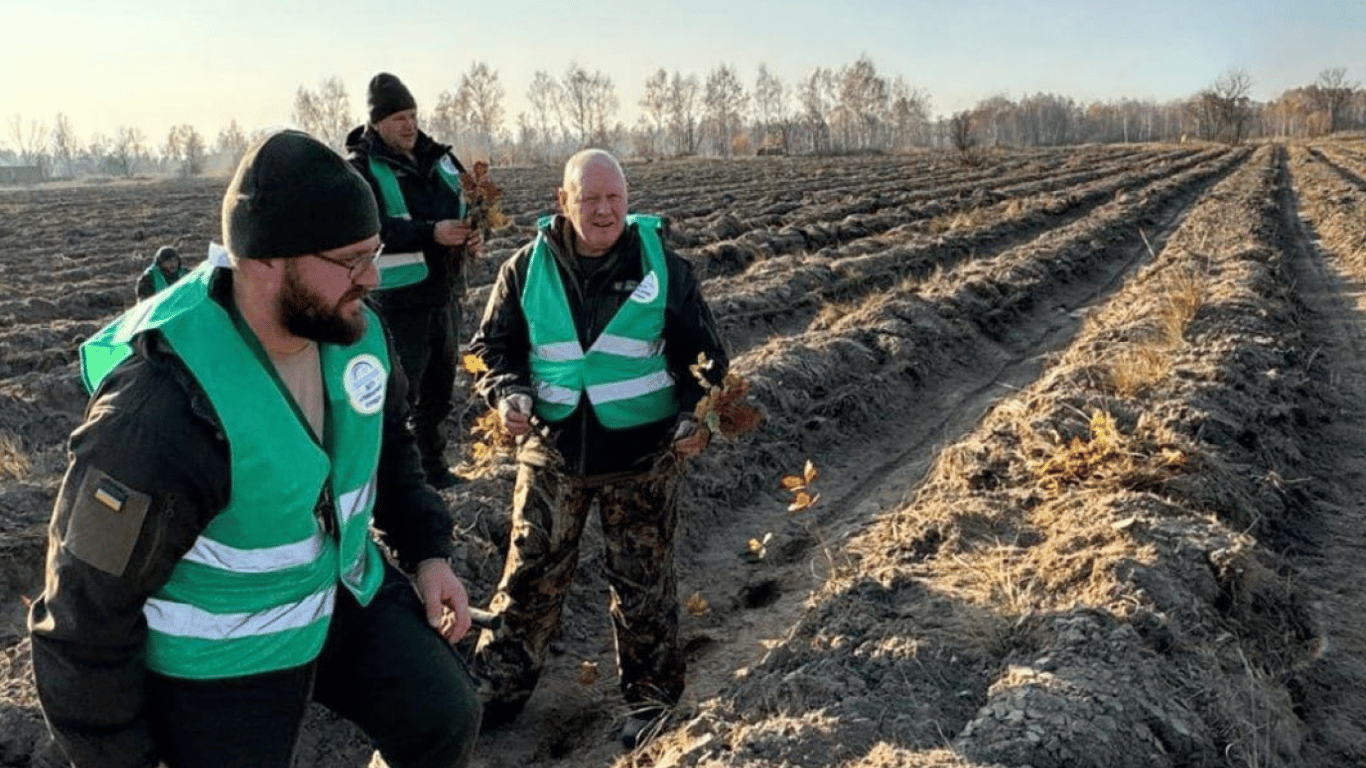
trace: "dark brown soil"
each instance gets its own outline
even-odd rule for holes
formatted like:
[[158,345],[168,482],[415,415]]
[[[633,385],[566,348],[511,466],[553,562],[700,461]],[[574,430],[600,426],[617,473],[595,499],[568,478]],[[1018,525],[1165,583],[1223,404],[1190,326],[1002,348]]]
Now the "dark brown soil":
[[[718,441],[690,467],[680,568],[690,662],[689,692],[659,739],[631,754],[614,742],[622,719],[594,524],[549,670],[519,721],[480,737],[475,765],[493,766],[858,766],[1355,766],[1366,763],[1366,630],[1361,623],[1366,482],[1366,309],[1366,149],[1345,145],[1241,148],[1147,146],[999,153],[972,169],[942,155],[670,161],[628,166],[634,209],[672,217],[674,245],[694,263],[765,423],[738,442]],[[21,598],[40,589],[45,524],[64,465],[63,443],[85,406],[74,365],[77,344],[131,303],[135,278],[160,244],[175,243],[194,262],[216,235],[223,179],[0,191],[0,594],[0,766],[45,765],[49,750],[30,680]],[[500,571],[512,470],[505,462],[445,495],[459,517],[460,567],[476,603],[486,601]],[[468,317],[478,317],[496,265],[529,237],[535,217],[550,212],[557,171],[495,168],[515,225],[494,235],[472,274]],[[300,768],[371,764],[371,747],[350,726],[316,710],[299,747]],[[818,504],[793,513],[778,480],[810,460],[820,469]],[[452,426],[462,430],[481,409],[472,403]],[[597,664],[598,680],[581,683],[582,665]]]

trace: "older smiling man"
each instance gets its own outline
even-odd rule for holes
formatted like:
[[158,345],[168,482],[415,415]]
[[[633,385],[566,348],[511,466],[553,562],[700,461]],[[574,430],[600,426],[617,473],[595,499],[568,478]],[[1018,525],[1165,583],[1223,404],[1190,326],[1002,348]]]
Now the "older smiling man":
[[489,724],[512,719],[524,706],[539,679],[577,561],[579,543],[590,505],[597,499],[607,546],[606,562],[621,688],[633,713],[621,730],[623,744],[636,746],[683,693],[685,662],[678,635],[679,606],[673,555],[677,522],[676,489],[684,463],[675,458],[696,454],[706,446],[707,434],[692,416],[705,391],[689,370],[701,354],[713,362],[707,377],[719,384],[729,360],[691,265],[665,247],[664,222],[655,217],[628,215],[628,185],[619,163],[605,150],[585,150],[568,159],[557,201],[563,214],[540,222],[536,239],[503,264],[471,348],[488,367],[475,384],[512,434],[521,436],[510,549],[492,610],[503,617],[502,627],[481,633],[474,659]]

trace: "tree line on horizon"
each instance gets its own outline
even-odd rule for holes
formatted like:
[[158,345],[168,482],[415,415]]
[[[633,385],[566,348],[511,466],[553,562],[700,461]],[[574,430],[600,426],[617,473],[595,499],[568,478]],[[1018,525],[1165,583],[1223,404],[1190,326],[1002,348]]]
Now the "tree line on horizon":
[[[539,69],[524,93],[530,108],[509,121],[498,71],[478,61],[432,101],[419,99],[420,126],[438,141],[452,145],[462,159],[487,159],[497,165],[552,163],[585,146],[605,147],[622,158],[649,159],[685,156],[729,157],[759,154],[853,154],[943,148],[965,151],[977,147],[1055,147],[1088,143],[1168,142],[1195,139],[1235,144],[1262,138],[1311,138],[1366,128],[1366,92],[1341,66],[1323,70],[1314,83],[1291,89],[1266,104],[1249,99],[1253,81],[1244,69],[1231,68],[1191,97],[1164,102],[1133,99],[1081,102],[1059,94],[994,95],[948,117],[931,117],[931,95],[898,76],[883,75],[866,54],[839,69],[820,67],[795,83],[786,83],[762,63],[748,87],[734,67],[722,63],[703,76],[660,68],[647,76],[633,125],[622,123],[616,85],[610,76],[572,63],[558,77]],[[229,172],[262,130],[246,131],[233,119],[212,142],[189,123],[173,125],[159,144],[137,128],[125,126],[81,140],[66,115],[59,113],[51,124],[16,114],[9,120],[7,142],[0,141],[0,164],[38,166],[44,179],[106,176],[223,174]],[[332,77],[311,88],[301,84],[295,95],[291,121],[342,153],[345,134],[362,123],[340,78]]]

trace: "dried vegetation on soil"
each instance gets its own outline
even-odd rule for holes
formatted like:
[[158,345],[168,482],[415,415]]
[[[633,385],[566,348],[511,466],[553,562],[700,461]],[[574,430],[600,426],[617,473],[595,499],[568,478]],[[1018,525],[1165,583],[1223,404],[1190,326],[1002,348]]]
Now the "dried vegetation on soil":
[[[764,423],[737,441],[719,441],[691,466],[680,567],[691,669],[689,694],[657,741],[626,755],[611,740],[621,721],[593,529],[544,683],[519,722],[480,737],[479,766],[1147,766],[1350,766],[1366,761],[1366,631],[1357,594],[1366,489],[1366,325],[1354,291],[1366,274],[1366,149],[1349,143],[1310,147],[1206,148],[1153,146],[1002,153],[971,169],[940,156],[663,162],[628,167],[635,209],[670,215],[674,246],[695,263]],[[76,345],[131,300],[133,281],[157,245],[173,241],[191,255],[216,236],[218,182],[0,191],[0,643],[0,765],[41,765],[46,747],[28,673],[20,597],[39,584],[45,522],[63,465],[62,443],[84,406],[74,367]],[[460,566],[476,602],[486,600],[500,572],[512,471],[505,458],[481,456],[482,477],[445,494],[459,516]],[[477,317],[497,263],[524,242],[552,199],[553,169],[494,169],[512,225],[488,240],[488,256],[472,268],[468,316]],[[365,765],[371,754],[360,734],[316,711],[300,744],[299,766]],[[820,469],[818,504],[791,512],[779,479],[810,460]],[[453,426],[466,431],[482,412],[471,403]]]

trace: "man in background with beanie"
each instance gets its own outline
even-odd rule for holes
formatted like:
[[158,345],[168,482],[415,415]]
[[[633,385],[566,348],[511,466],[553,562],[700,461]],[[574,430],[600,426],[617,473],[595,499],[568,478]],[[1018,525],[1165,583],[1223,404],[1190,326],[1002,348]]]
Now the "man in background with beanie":
[[137,300],[149,298],[175,282],[187,272],[182,266],[178,253],[172,246],[162,246],[157,250],[152,264],[142,272],[135,289]]
[[461,310],[466,290],[464,259],[478,255],[482,245],[481,233],[465,225],[466,203],[458,175],[463,169],[447,145],[439,144],[418,128],[416,102],[406,86],[391,73],[378,73],[368,83],[368,123],[353,130],[345,140],[351,163],[370,183],[381,208],[381,234],[386,260],[400,260],[392,271],[417,270],[405,283],[425,272],[425,277],[399,288],[381,288],[375,299],[394,339],[400,361],[412,385],[409,398],[423,468],[429,483],[440,490],[460,481],[448,468],[444,455],[447,440],[443,423],[452,411],[461,335]]
[[289,768],[308,703],[317,701],[365,730],[391,768],[465,766],[477,735],[482,710],[464,663],[451,647],[471,626],[466,590],[448,566],[453,522],[439,496],[424,483],[407,417],[406,382],[378,317],[363,300],[378,282],[379,217],[369,186],[342,158],[305,133],[282,130],[248,150],[223,198],[222,222],[229,267],[205,261],[154,301],[140,303],[81,346],[82,374],[94,397],[70,442],[70,460],[50,525],[46,587],[29,612],[33,670],[43,712],[57,743],[76,768]]

